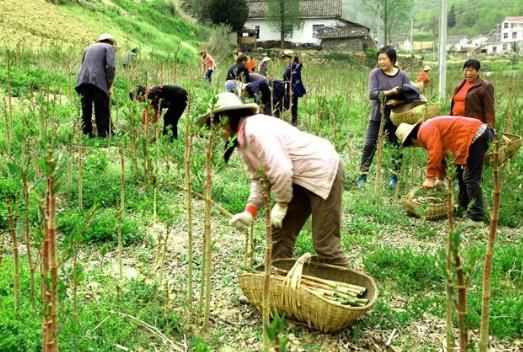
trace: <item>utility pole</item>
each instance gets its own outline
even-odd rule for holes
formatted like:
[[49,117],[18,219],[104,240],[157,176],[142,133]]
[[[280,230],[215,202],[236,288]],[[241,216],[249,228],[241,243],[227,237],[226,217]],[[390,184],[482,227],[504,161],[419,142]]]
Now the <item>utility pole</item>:
[[440,30],[439,51],[439,99],[441,100],[445,99],[446,95],[446,58],[447,48],[446,50],[447,42],[447,0],[441,0]]
[[411,42],[410,54],[411,58],[413,55],[413,45],[414,47],[413,38],[413,18],[411,18],[410,35],[410,44]]

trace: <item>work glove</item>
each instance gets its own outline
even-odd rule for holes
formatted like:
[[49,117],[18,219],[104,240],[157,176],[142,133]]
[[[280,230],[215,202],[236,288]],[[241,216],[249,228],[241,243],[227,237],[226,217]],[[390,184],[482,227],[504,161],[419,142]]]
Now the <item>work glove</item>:
[[229,223],[229,224],[233,226],[239,230],[242,230],[247,228],[252,225],[253,220],[253,216],[247,211],[243,211],[243,212],[235,214],[231,219]]
[[435,183],[435,187],[441,189],[447,189],[448,187],[448,181],[444,179],[444,180],[437,179]]
[[285,203],[276,203],[273,207],[271,211],[271,223],[274,227],[279,228],[281,228],[284,217],[285,218],[287,211],[287,204]]

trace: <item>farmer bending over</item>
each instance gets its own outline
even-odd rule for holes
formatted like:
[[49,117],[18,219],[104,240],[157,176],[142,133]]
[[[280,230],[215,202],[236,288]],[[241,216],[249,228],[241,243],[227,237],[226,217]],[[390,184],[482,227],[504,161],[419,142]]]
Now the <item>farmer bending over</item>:
[[168,109],[164,115],[164,120],[163,135],[170,134],[171,140],[177,139],[177,124],[187,105],[188,94],[186,90],[180,87],[172,85],[158,85],[146,88],[142,86],[137,87],[129,93],[130,99],[134,101],[143,102],[147,101],[151,105],[143,111],[142,120],[142,124],[156,123],[160,116],[162,109]]
[[477,226],[483,226],[484,214],[481,185],[483,162],[490,142],[494,136],[494,132],[484,123],[477,119],[465,117],[439,116],[413,125],[401,123],[397,129],[396,134],[403,146],[420,146],[428,150],[427,171],[423,186],[427,188],[432,188],[438,184],[442,184],[446,175],[446,165],[444,159],[445,154],[448,150],[453,154],[459,186],[459,210],[467,211],[469,218],[468,225]]
[[[225,163],[237,146],[251,176],[251,191],[245,210],[233,216],[230,223],[239,229],[249,227],[263,203],[263,191],[258,170],[263,168],[276,202],[271,211],[273,245],[272,250],[272,258],[292,258],[296,238],[307,219],[312,215],[312,234],[314,246],[320,262],[344,266],[348,264],[346,256],[342,253],[340,237],[340,223],[344,182],[344,170],[339,156],[332,145],[326,140],[301,131],[289,124],[279,119],[257,113],[258,105],[253,103],[243,104],[237,96],[231,93],[220,93],[217,98],[213,121],[223,128],[222,135],[226,142]],[[199,125],[210,124],[211,111],[199,119]]]

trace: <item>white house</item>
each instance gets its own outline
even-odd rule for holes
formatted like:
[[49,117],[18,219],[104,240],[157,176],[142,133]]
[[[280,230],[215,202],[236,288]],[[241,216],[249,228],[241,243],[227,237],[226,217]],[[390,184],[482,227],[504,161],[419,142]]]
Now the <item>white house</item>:
[[471,38],[470,43],[471,47],[473,48],[477,48],[483,46],[487,41],[489,32],[483,32]]
[[[300,3],[300,24],[293,29],[292,33],[284,39],[295,44],[304,44],[308,43],[320,45],[321,39],[314,37],[326,28],[339,28],[347,25],[347,21],[342,20],[342,0],[303,0],[298,3]],[[256,29],[258,33],[257,37],[258,41],[280,41],[280,32],[277,30],[267,21],[268,13],[267,3],[263,0],[247,0],[249,11],[249,15],[244,27],[251,29]]]
[[463,51],[468,49],[472,47],[471,41],[465,36],[456,35],[452,36],[450,34],[447,38],[447,51]]
[[502,51],[504,52],[521,51],[523,48],[523,16],[513,16],[511,17],[506,17],[501,25],[501,37]]

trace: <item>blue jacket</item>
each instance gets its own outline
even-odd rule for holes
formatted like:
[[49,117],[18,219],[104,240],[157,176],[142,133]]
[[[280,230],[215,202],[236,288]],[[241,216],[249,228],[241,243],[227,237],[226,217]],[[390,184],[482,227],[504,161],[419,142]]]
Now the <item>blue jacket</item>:
[[286,67],[283,76],[284,81],[290,82],[292,79],[292,94],[298,97],[303,97],[306,93],[306,89],[302,81],[301,73],[302,65],[297,63],[293,61],[290,65]]

